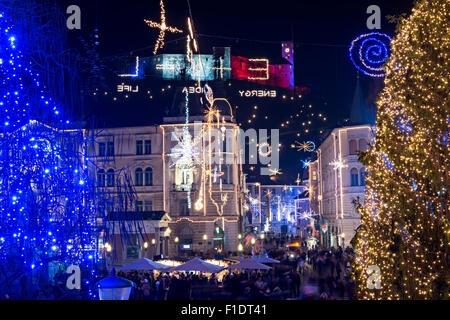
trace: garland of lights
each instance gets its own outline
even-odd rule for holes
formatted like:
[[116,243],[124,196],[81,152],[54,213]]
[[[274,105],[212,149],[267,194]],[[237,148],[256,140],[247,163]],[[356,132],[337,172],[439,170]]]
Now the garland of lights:
[[[450,239],[449,202],[449,185],[450,157],[448,137],[449,131],[450,80],[448,71],[450,67],[450,45],[448,33],[448,17],[450,13],[450,3],[446,0],[421,0],[416,2],[409,18],[401,18],[392,46],[392,53],[385,66],[386,76],[384,87],[378,98],[377,131],[374,143],[364,155],[362,161],[368,171],[364,204],[360,205],[361,225],[355,238],[356,257],[353,264],[358,294],[362,299],[392,300],[397,299],[420,300],[449,299],[448,256]],[[378,277],[371,269],[378,266]]]
[[182,33],[182,30],[178,29],[174,27],[167,26],[166,21],[165,10],[163,0],[160,0],[161,16],[161,22],[159,23],[149,20],[146,19],[144,20],[148,26],[152,28],[156,28],[160,30],[159,35],[155,44],[154,50],[153,52],[154,56],[157,53],[158,49],[163,48],[165,44],[165,34],[166,32],[177,33]]
[[[70,121],[62,119],[59,109],[54,101],[46,96],[46,90],[41,84],[40,75],[36,73],[30,59],[21,52],[21,35],[16,33],[15,28],[4,13],[0,13],[0,114],[1,131],[0,138],[0,262],[5,272],[0,275],[0,284],[9,283],[22,276],[32,280],[40,273],[45,273],[51,277],[50,270],[52,266],[63,267],[70,265],[78,265],[87,276],[83,275],[83,288],[90,285],[89,279],[96,277],[95,264],[99,257],[97,244],[98,238],[97,230],[98,202],[95,196],[95,186],[90,178],[86,146],[87,142],[83,131],[69,129]],[[30,283],[37,289],[38,283]],[[90,296],[94,297],[94,292],[90,290]],[[42,118],[49,124],[43,124]]]
[[349,56],[351,61],[358,70],[371,77],[385,77],[384,65],[390,54],[390,48],[391,38],[385,34],[377,32],[372,32],[372,33],[360,35],[360,36],[353,40],[349,49]]

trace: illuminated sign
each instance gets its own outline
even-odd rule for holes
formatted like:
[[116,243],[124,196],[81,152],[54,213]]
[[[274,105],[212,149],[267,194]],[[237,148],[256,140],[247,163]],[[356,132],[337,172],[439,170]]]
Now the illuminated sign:
[[138,77],[139,75],[139,56],[136,56],[135,69],[135,73],[133,74],[119,74],[119,77]]
[[184,87],[182,91],[182,93],[189,92],[187,93],[194,94],[203,94],[204,92],[204,88],[202,87]]
[[139,92],[139,88],[136,84],[136,86],[122,84],[117,86],[117,92]]
[[249,62],[253,62],[264,65],[264,67],[250,67],[249,66],[248,71],[252,72],[261,73],[265,74],[262,76],[250,76],[249,75],[248,80],[268,80],[269,78],[269,60],[267,59],[249,59]]
[[277,91],[275,90],[240,90],[238,91],[241,97],[256,97],[260,98],[261,97],[265,97],[276,98],[277,96]]

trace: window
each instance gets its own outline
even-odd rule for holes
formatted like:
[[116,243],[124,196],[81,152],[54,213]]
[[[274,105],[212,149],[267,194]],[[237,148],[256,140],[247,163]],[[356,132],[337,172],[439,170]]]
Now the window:
[[368,144],[366,140],[364,139],[360,139],[359,142],[359,150],[362,151],[366,151],[368,147]]
[[104,187],[105,185],[105,171],[101,169],[97,173],[97,183],[99,187]]
[[223,183],[226,184],[232,184],[232,167],[229,165],[225,165],[221,167],[224,173],[223,176]]
[[152,168],[146,168],[145,171],[145,186],[152,186],[153,184],[153,173]]
[[114,156],[114,142],[108,142],[107,145],[107,156]]
[[137,200],[136,203],[136,211],[138,212],[142,212],[143,210],[143,201]]
[[352,168],[350,173],[351,177],[351,186],[358,186],[358,170],[356,168]]
[[98,155],[101,156],[105,156],[106,154],[106,144],[104,142],[100,142],[98,148]]
[[143,170],[141,168],[137,168],[135,171],[135,185],[138,186],[142,186],[143,184]]
[[136,143],[136,155],[142,155],[143,153],[143,141],[141,140],[137,140]]
[[184,199],[180,201],[180,216],[189,216],[189,212],[188,201],[185,199]]
[[114,187],[114,171],[113,169],[109,169],[107,172],[106,181],[108,187]]
[[151,140],[145,140],[145,154],[148,155],[152,153],[151,150]]
[[365,177],[366,175],[365,168],[362,168],[360,171],[360,184],[361,186],[365,186]]
[[152,200],[145,200],[144,203],[144,210],[145,212],[149,212],[153,210],[152,205]]
[[175,176],[175,185],[178,186],[183,186],[190,185],[193,181],[193,175],[192,168],[190,168],[188,164],[180,163],[176,165]]
[[354,155],[357,154],[357,144],[356,140],[350,140],[349,145],[349,153],[350,155]]
[[107,214],[109,214],[113,212],[114,208],[114,203],[112,202],[107,202],[106,205],[106,210]]

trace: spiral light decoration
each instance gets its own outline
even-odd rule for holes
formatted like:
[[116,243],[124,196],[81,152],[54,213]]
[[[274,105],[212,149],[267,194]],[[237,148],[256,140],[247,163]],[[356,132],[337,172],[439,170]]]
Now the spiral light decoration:
[[349,56],[354,65],[358,70],[371,77],[385,77],[384,64],[390,54],[390,48],[391,38],[386,34],[375,32],[361,35],[352,41],[349,51]]

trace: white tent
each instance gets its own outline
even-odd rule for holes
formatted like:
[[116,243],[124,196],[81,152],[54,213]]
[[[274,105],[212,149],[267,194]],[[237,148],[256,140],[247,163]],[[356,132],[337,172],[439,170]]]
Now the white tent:
[[185,272],[194,271],[202,272],[217,273],[224,269],[223,268],[219,266],[209,263],[206,262],[201,259],[197,258],[193,258],[185,263],[178,266],[172,268],[168,270],[169,272],[178,271],[187,271]]
[[155,270],[162,271],[166,271],[169,267],[163,264],[158,263],[146,258],[141,258],[121,268],[118,270],[123,271],[129,271],[133,270],[140,271],[150,271]]
[[260,255],[258,256],[253,256],[252,259],[259,263],[280,263],[280,261],[275,259],[269,258],[265,256]]
[[231,269],[235,269],[254,270],[268,270],[272,268],[258,262],[251,258],[247,258],[240,261],[239,263],[231,265],[227,268]]

